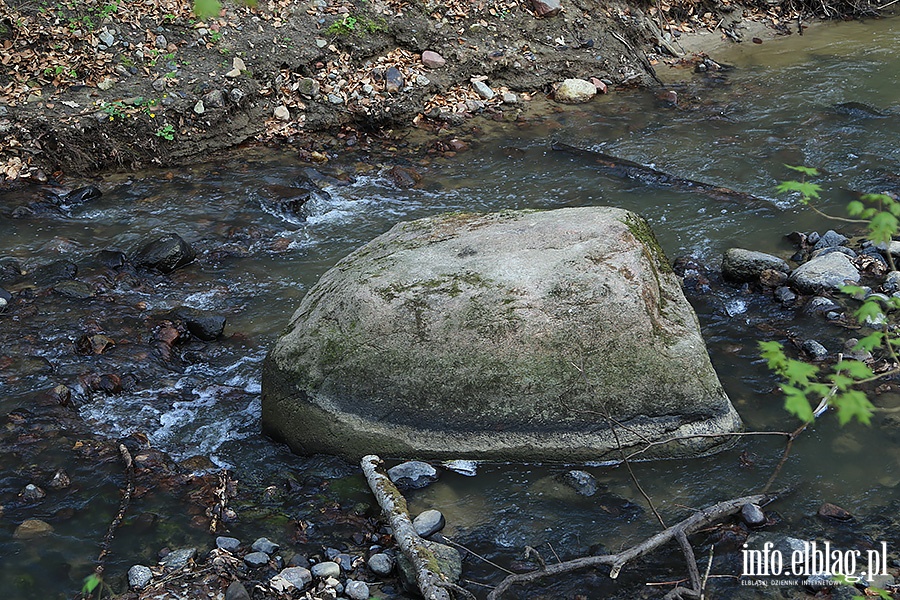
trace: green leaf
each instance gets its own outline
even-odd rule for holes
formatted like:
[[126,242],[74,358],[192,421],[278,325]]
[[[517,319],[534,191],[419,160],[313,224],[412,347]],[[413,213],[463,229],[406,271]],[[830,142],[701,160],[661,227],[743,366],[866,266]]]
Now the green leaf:
[[898,228],[898,218],[889,212],[878,212],[870,221],[868,226],[870,233],[870,237],[873,241],[886,243],[890,242],[893,236],[897,234]]
[[859,201],[851,201],[846,208],[847,212],[852,216],[860,216],[865,209],[865,205]]
[[810,386],[810,380],[816,376],[819,370],[817,366],[793,359],[789,359],[782,375],[793,384],[797,384],[803,387]]
[[193,10],[196,16],[200,19],[205,19],[218,16],[221,10],[221,4],[219,0],[194,0],[193,6]]
[[850,377],[857,380],[868,379],[874,375],[871,369],[864,363],[857,360],[847,359],[849,360],[843,360],[836,364],[834,367],[835,372],[845,373]]
[[872,301],[870,300],[863,303],[855,313],[855,315],[860,323],[864,323],[868,320],[877,324],[884,317],[880,304],[876,301]]
[[90,595],[102,582],[100,576],[95,573],[93,573],[84,579],[84,583],[82,589],[82,594]]
[[818,171],[814,168],[807,167],[803,166],[794,166],[785,164],[784,166],[792,170],[803,174],[807,176],[818,176]]
[[833,403],[838,408],[838,420],[841,425],[845,425],[854,418],[862,424],[869,425],[874,407],[863,392],[856,390],[849,390],[836,396]]
[[866,295],[867,290],[859,286],[845,285],[840,287],[841,292],[858,300],[864,300]]
[[778,342],[771,341],[769,342],[759,342],[759,346],[761,351],[761,357],[767,361],[768,368],[780,374],[782,373],[787,364],[787,358],[784,353],[782,345]]
[[775,188],[777,192],[782,193],[799,192],[804,199],[815,199],[819,198],[819,192],[823,189],[818,184],[806,182],[792,181],[784,181]]
[[785,401],[784,408],[789,412],[805,422],[812,422],[814,418],[812,409],[804,393],[795,387],[782,383],[781,388],[785,395]]
[[863,350],[871,352],[875,348],[879,346],[883,343],[884,333],[879,331],[877,331],[859,340],[853,349],[856,350]]

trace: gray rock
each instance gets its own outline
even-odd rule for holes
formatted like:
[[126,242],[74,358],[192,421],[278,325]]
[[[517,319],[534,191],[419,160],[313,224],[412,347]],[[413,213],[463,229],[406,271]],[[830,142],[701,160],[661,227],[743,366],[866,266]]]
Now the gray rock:
[[226,98],[224,92],[221,90],[215,89],[205,94],[201,100],[206,108],[214,109],[223,108],[226,104]]
[[802,349],[815,360],[818,361],[824,360],[829,354],[826,348],[822,344],[815,340],[805,340],[802,345]]
[[437,52],[426,50],[421,54],[421,61],[424,66],[431,68],[438,68],[442,67],[446,64],[446,60],[439,54]]
[[813,251],[809,258],[816,258],[831,253],[838,252],[847,256],[851,259],[856,257],[857,253],[852,249],[842,246],[836,246],[832,247],[826,247]]
[[302,78],[298,84],[298,93],[307,97],[315,97],[319,95],[320,85],[316,80],[311,78]]
[[413,521],[413,526],[417,534],[421,537],[428,537],[442,530],[445,525],[445,519],[443,515],[440,511],[433,509],[422,511]]
[[233,553],[237,551],[240,546],[240,542],[237,538],[224,536],[218,536],[216,539],[216,544],[217,548]]
[[233,88],[229,94],[233,103],[237,104],[240,103],[243,98],[245,97],[245,93],[241,89],[237,88]]
[[225,596],[225,600],[252,600],[244,585],[239,581],[233,581],[226,590]]
[[302,554],[293,554],[287,566],[296,567],[302,567],[308,569],[310,568],[310,562],[307,557]]
[[352,600],[368,600],[370,592],[366,583],[361,581],[349,580],[344,584],[344,594]]
[[388,469],[387,473],[392,482],[405,489],[417,489],[425,487],[429,485],[438,479],[438,473],[436,469],[429,464],[421,461],[408,461]]
[[557,102],[571,104],[585,103],[591,100],[597,94],[597,88],[591,82],[581,79],[571,78],[563,81],[557,89],[554,98]]
[[882,285],[882,288],[885,292],[892,293],[900,291],[900,271],[890,271],[885,277],[885,279]]
[[346,572],[350,572],[353,568],[354,558],[348,554],[344,553],[338,553],[332,560],[338,563],[342,571]]
[[193,261],[196,255],[191,246],[175,233],[165,233],[155,239],[139,249],[131,259],[132,264],[138,267],[154,270],[164,273],[169,273]]
[[325,579],[329,577],[338,578],[341,574],[341,570],[340,565],[332,561],[323,561],[312,566],[311,571],[312,576],[321,579]]
[[194,113],[199,114],[204,114],[206,109],[203,100],[201,99],[194,105],[193,109]]
[[164,35],[158,35],[155,40],[155,45],[157,49],[166,49],[168,42]]
[[814,232],[810,232],[807,236],[807,243],[810,244],[815,245],[821,238],[820,234],[818,232],[812,231]]
[[770,269],[786,273],[790,273],[790,266],[783,260],[770,254],[739,248],[730,248],[723,254],[722,272],[724,277],[732,281],[743,282],[756,281],[764,270]]
[[194,559],[197,554],[197,548],[185,548],[172,551],[160,561],[160,565],[163,566],[166,571],[174,571],[179,570],[185,567]]
[[167,86],[167,82],[165,78],[158,78],[152,82],[152,86],[155,91],[159,92],[163,92]]
[[842,585],[832,588],[831,593],[831,600],[852,600],[862,595],[862,593],[853,586]]
[[518,104],[518,98],[516,94],[511,92],[502,92],[502,100],[504,104]]
[[764,524],[767,520],[765,514],[758,505],[748,503],[743,506],[741,510],[741,518],[746,524],[752,527],[756,527]]
[[842,311],[843,309],[840,305],[833,300],[829,298],[821,296],[815,296],[808,301],[804,307],[804,312],[808,314],[823,314],[834,311]]
[[137,591],[141,590],[149,584],[153,576],[151,569],[149,567],[142,565],[133,565],[128,571],[127,576],[130,589]]
[[291,120],[290,110],[284,105],[280,105],[275,108],[273,112],[273,116],[278,120],[286,122]]
[[856,268],[845,255],[838,253],[831,253],[813,259],[795,269],[790,277],[790,282],[794,287],[802,292],[811,293],[821,290],[838,290],[845,285],[859,283],[860,275]]
[[113,35],[107,30],[102,30],[98,36],[99,40],[105,45],[109,47],[113,46],[115,43],[115,39]]
[[834,586],[831,574],[819,573],[811,575],[804,580],[803,585],[804,588],[813,593],[821,592]]
[[38,502],[46,496],[46,492],[39,487],[33,484],[27,484],[20,495],[21,499],[26,502]]
[[472,84],[475,91],[480,97],[486,100],[490,100],[494,97],[495,93],[491,88],[491,87],[484,82],[480,80],[475,80]]
[[531,0],[531,4],[537,16],[543,18],[547,18],[555,16],[562,11],[561,0]]
[[96,294],[93,286],[87,283],[75,280],[67,280],[59,283],[53,286],[53,290],[57,293],[68,298],[75,299],[86,299],[94,297]]
[[596,494],[599,488],[596,479],[588,472],[581,470],[569,470],[562,478],[563,482],[575,490],[578,494],[586,497],[590,497]]
[[824,234],[814,243],[813,250],[819,250],[824,248],[837,247],[846,244],[849,240],[848,238],[832,230],[829,230]]
[[415,82],[417,86],[421,87],[425,87],[429,85],[430,85],[431,81],[426,77],[422,75],[417,75],[415,79]]
[[283,569],[280,573],[280,576],[292,584],[299,590],[305,589],[312,581],[313,576],[309,570],[303,567],[298,566],[294,566]]
[[329,93],[327,96],[328,102],[335,105],[339,105],[344,103],[343,97],[338,94],[333,93]]
[[[370,453],[442,459],[580,461],[618,456],[616,440],[592,418],[601,400],[619,420],[635,422],[633,445],[643,447],[644,440],[737,430],[741,423],[713,370],[694,314],[669,263],[645,221],[633,213],[609,206],[508,212],[487,215],[453,213],[400,224],[343,259],[309,290],[291,323],[268,356],[264,367],[262,420],[265,431],[303,453],[327,452],[357,458]],[[687,456],[715,450],[718,443],[710,436],[653,448],[658,457]],[[571,363],[583,364],[595,388],[585,387]],[[370,352],[374,339],[380,352]]]
[[877,244],[876,246],[881,253],[885,255],[889,252],[891,256],[895,259],[900,258],[900,241],[892,240],[888,245],[881,243]]
[[784,304],[792,304],[796,300],[797,296],[788,286],[782,286],[775,289],[774,294],[775,298],[780,302]]
[[27,519],[17,526],[13,534],[14,539],[31,539],[52,533],[55,529],[48,523],[38,519]]
[[244,558],[244,562],[250,567],[255,568],[263,566],[268,564],[269,560],[269,555],[263,552],[259,551],[255,551],[247,554]]
[[392,572],[394,565],[394,561],[389,555],[382,553],[378,553],[373,555],[368,559],[367,563],[371,571],[377,575],[386,576]]
[[251,545],[251,550],[259,552],[263,552],[271,556],[273,554],[279,550],[280,546],[268,540],[268,538],[263,537],[258,539]]

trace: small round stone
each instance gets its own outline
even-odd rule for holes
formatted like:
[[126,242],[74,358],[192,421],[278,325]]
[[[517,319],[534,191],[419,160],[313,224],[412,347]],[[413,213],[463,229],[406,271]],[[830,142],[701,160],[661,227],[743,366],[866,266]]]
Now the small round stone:
[[252,544],[251,549],[257,552],[263,552],[270,556],[279,550],[280,546],[268,540],[268,538],[263,537],[258,539]]
[[249,566],[254,568],[263,566],[267,564],[269,560],[269,556],[263,552],[258,551],[247,554],[244,558],[244,562]]
[[341,572],[340,565],[331,561],[325,561],[312,566],[311,571],[313,576],[321,579],[325,579],[331,577],[336,578],[340,576]]
[[394,563],[393,559],[389,555],[382,553],[378,553],[371,556],[368,560],[368,565],[372,572],[378,575],[385,576],[389,575],[393,569]]
[[143,565],[134,565],[129,570],[127,575],[130,589],[138,591],[142,589],[148,585],[152,579],[152,571],[147,567]]
[[217,548],[233,553],[233,552],[237,551],[240,546],[240,541],[236,538],[224,536],[218,536],[216,539],[216,544]]
[[421,513],[414,519],[413,524],[417,534],[422,537],[428,537],[441,530],[445,524],[445,519],[440,511],[433,509],[429,509]]
[[348,580],[344,587],[344,592],[346,596],[352,600],[368,600],[370,591],[367,584],[361,581]]

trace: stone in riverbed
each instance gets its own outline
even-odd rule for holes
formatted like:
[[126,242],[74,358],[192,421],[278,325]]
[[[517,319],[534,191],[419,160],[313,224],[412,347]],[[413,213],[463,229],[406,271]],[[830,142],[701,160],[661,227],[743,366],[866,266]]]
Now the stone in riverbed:
[[848,511],[834,504],[826,502],[818,509],[817,513],[819,517],[841,521],[848,521],[853,518],[852,514]]
[[178,235],[173,233],[164,233],[138,250],[132,258],[131,261],[135,266],[164,273],[169,273],[193,261],[196,255],[192,247]]
[[424,66],[431,68],[438,68],[442,67],[446,64],[446,60],[439,54],[433,51],[427,50],[421,54],[421,61]]
[[341,573],[340,565],[332,561],[323,561],[312,566],[311,571],[312,576],[321,579],[326,579],[333,576],[335,578],[340,577]]
[[844,285],[859,283],[861,274],[846,255],[839,253],[831,253],[813,259],[796,268],[792,273],[789,279],[794,288],[805,293],[812,293],[822,290],[838,291]]
[[482,98],[486,100],[490,100],[494,97],[495,93],[488,84],[483,81],[479,80],[472,81],[472,85],[476,93]]
[[752,527],[757,527],[763,525],[767,520],[764,513],[758,505],[749,503],[743,506],[741,510],[741,518],[746,524]]
[[389,555],[382,553],[376,553],[369,558],[367,563],[371,571],[377,575],[386,576],[392,572],[394,564],[393,560]]
[[[363,454],[449,459],[581,462],[619,455],[614,435],[589,415],[610,409],[617,420],[629,424],[622,446],[640,448],[646,441],[702,433],[731,432],[741,425],[712,368],[695,317],[665,256],[645,221],[633,213],[608,206],[536,211],[510,211],[494,214],[449,214],[400,224],[339,262],[307,294],[289,326],[267,358],[263,376],[263,426],[269,435],[288,442],[296,452],[332,452],[357,459]],[[655,457],[689,456],[719,448],[713,437],[696,437],[654,449]],[[587,380],[572,364],[585,369]]]
[[417,489],[426,487],[438,479],[438,473],[436,469],[427,463],[420,461],[409,461],[400,464],[388,469],[387,473],[392,482],[402,489]]
[[263,552],[259,551],[254,551],[244,556],[244,562],[249,566],[253,568],[261,567],[269,563],[269,555]]
[[251,598],[245,587],[241,582],[236,580],[230,584],[225,593],[225,600],[251,600]]
[[785,273],[790,273],[790,266],[783,260],[770,254],[739,248],[730,248],[724,253],[722,267],[723,277],[736,282],[746,282],[758,280],[763,271],[770,269]]
[[277,119],[285,122],[290,121],[291,117],[289,109],[285,105],[280,105],[273,110],[273,116]]
[[819,250],[825,248],[831,248],[841,246],[845,244],[850,240],[847,237],[832,230],[829,230],[818,239],[813,246],[813,250]]
[[166,555],[160,562],[161,566],[168,572],[179,570],[187,566],[192,559],[197,555],[197,548],[185,548],[181,549],[175,550]]
[[805,352],[816,361],[820,361],[826,359],[828,356],[828,351],[822,344],[815,340],[807,340],[803,342],[802,347],[803,351]]
[[310,571],[303,567],[296,566],[283,569],[280,573],[280,576],[289,582],[299,590],[305,589],[312,581],[312,575]]
[[27,519],[20,524],[15,530],[13,534],[13,539],[29,539],[49,534],[53,532],[54,528],[49,524],[44,521],[36,519]]
[[402,89],[405,84],[405,80],[400,70],[395,67],[389,67],[385,73],[385,91],[389,93],[395,93]]
[[571,470],[563,475],[562,479],[564,483],[576,491],[581,496],[590,497],[596,494],[599,488],[596,479],[588,472],[581,470]]
[[240,546],[240,540],[233,537],[221,536],[216,537],[216,546],[220,549],[232,553],[236,552]]
[[153,574],[149,567],[142,565],[133,565],[128,571],[127,575],[129,586],[132,590],[139,591],[148,585],[152,579]]
[[280,546],[268,540],[268,538],[263,537],[258,539],[252,544],[251,548],[253,551],[262,552],[270,556],[279,550]]
[[352,600],[368,600],[370,592],[366,583],[361,581],[349,580],[345,583],[344,590],[345,595]]
[[557,102],[569,104],[575,104],[588,102],[596,95],[597,91],[596,85],[582,79],[571,78],[563,81],[558,88],[555,94],[554,98]]
[[440,511],[433,509],[422,511],[413,521],[413,526],[418,536],[426,538],[442,530],[445,525],[445,519],[443,515]]

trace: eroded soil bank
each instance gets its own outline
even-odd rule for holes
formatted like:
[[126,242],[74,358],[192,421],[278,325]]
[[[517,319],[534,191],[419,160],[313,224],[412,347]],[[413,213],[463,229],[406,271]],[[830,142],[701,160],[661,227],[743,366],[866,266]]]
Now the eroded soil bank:
[[[425,132],[429,144],[466,134],[473,116],[509,121],[527,119],[531,112],[548,110],[540,101],[552,98],[556,86],[566,78],[593,79],[600,92],[633,85],[657,85],[655,70],[672,68],[697,48],[709,49],[711,44],[749,43],[778,35],[797,34],[803,22],[803,7],[760,3],[760,7],[738,7],[727,0],[706,4],[680,0],[651,6],[622,2],[512,0],[434,2],[319,0],[269,0],[255,5],[227,4],[218,18],[198,20],[187,1],[165,0],[138,3],[112,0],[54,1],[0,0],[0,134],[0,181],[53,179],[154,165],[173,166],[209,158],[211,153],[257,142],[294,143],[303,159],[321,163],[334,150],[397,148],[398,130]],[[454,149],[438,143],[439,151]]]

